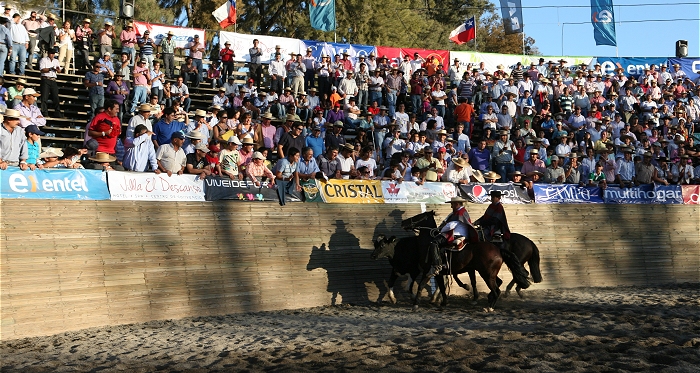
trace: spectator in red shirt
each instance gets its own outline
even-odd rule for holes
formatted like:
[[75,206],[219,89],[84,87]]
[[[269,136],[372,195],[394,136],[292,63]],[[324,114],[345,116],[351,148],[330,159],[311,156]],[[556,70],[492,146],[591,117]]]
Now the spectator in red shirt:
[[475,111],[472,105],[468,103],[466,98],[459,98],[459,105],[455,108],[455,112],[454,114],[458,123],[464,124],[465,128],[465,132],[471,137],[472,133],[472,128],[471,124],[473,116],[475,115]]
[[219,56],[222,63],[222,76],[227,78],[232,75],[234,70],[233,57],[235,57],[235,53],[230,47],[230,42],[226,41],[224,44],[224,48],[220,51]]
[[115,147],[116,147],[117,140],[121,132],[121,123],[117,115],[119,112],[119,104],[113,100],[106,100],[104,107],[105,111],[95,116],[89,127],[88,135],[97,141],[98,146],[96,151],[106,153],[112,155],[116,153]]

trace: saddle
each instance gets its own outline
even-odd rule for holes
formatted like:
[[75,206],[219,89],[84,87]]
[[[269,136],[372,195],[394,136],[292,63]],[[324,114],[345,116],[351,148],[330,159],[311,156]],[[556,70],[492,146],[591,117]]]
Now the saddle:
[[452,240],[449,244],[444,246],[445,251],[450,251],[457,252],[462,250],[466,245],[466,239],[463,237],[459,237]]

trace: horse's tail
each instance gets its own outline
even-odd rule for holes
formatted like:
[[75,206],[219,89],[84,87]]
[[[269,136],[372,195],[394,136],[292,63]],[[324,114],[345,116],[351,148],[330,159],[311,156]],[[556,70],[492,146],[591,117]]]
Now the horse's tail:
[[513,278],[518,285],[522,289],[526,289],[530,286],[530,282],[528,278],[529,274],[522,264],[520,262],[518,258],[515,254],[508,250],[500,250],[502,259],[512,273]]
[[528,239],[532,247],[532,253],[528,263],[530,270],[534,283],[538,283],[542,282],[542,275],[540,269],[540,259],[539,250],[533,241]]

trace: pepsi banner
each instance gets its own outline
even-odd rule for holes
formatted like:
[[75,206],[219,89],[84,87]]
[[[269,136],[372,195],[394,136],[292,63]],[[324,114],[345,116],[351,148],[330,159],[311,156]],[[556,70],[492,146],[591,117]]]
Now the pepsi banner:
[[683,204],[684,201],[681,186],[676,185],[662,186],[656,186],[652,184],[646,184],[636,187],[627,188],[611,187],[605,188],[604,197],[605,203],[614,204]]
[[23,171],[16,167],[8,167],[8,170],[0,170],[1,185],[0,190],[0,197],[10,199],[50,199],[73,200],[105,200],[110,199],[104,172],[95,170],[73,169],[40,169]]
[[333,60],[333,56],[337,54],[342,56],[343,53],[348,53],[353,66],[357,63],[357,58],[361,56],[367,56],[376,50],[375,46],[351,44],[331,43],[306,40],[301,40],[301,49],[305,51],[308,47],[312,49],[312,54],[319,63],[324,52],[327,56],[331,56],[331,60]]
[[681,185],[683,200],[683,204],[693,204],[697,205],[700,204],[700,186],[696,185]]
[[529,196],[525,188],[511,183],[502,183],[484,184],[470,183],[465,185],[460,185],[460,189],[464,194],[466,199],[473,203],[491,203],[490,197],[489,195],[491,191],[499,191],[502,193],[501,202],[505,204],[525,204],[533,202]]
[[655,65],[658,72],[661,64],[665,64],[667,62],[667,58],[637,58],[597,57],[594,61],[600,64],[604,74],[614,74],[616,69],[623,68],[625,76],[632,76],[636,77],[643,74],[645,68],[649,68],[651,65]]
[[566,204],[589,203],[604,203],[600,187],[581,187],[577,185],[569,184],[534,184],[533,189],[536,203],[551,204]]
[[597,45],[601,45],[616,46],[616,37],[614,13],[612,0],[591,0],[591,20],[594,30],[594,38]]
[[[691,81],[695,82],[700,76],[700,58],[668,58],[669,66],[673,66],[675,64],[679,64],[681,69],[687,76]],[[673,67],[668,70],[673,72]]]
[[381,181],[384,198],[384,203],[419,203],[438,204],[447,202],[452,198],[458,196],[459,192],[453,183],[433,182],[427,182],[420,185],[411,181],[405,181],[400,183],[393,181]]

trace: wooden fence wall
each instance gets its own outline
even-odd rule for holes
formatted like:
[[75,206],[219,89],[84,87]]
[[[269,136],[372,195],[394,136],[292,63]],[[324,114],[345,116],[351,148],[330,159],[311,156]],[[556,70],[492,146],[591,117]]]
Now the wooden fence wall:
[[[284,207],[271,203],[179,203],[1,200],[1,336],[2,340],[56,333],[90,327],[186,317],[326,305],[333,303],[375,301],[384,294],[389,271],[387,260],[371,261],[372,240],[378,233],[408,235],[399,228],[400,220],[421,212],[419,205],[338,205],[291,203]],[[541,249],[544,282],[534,288],[554,288],[688,282],[700,282],[700,206],[586,205],[510,205],[506,207],[512,229],[533,239]],[[473,219],[484,211],[485,205],[468,205]],[[426,207],[438,210],[440,220],[450,211],[447,205]],[[510,276],[504,265],[503,278],[509,282]]]

